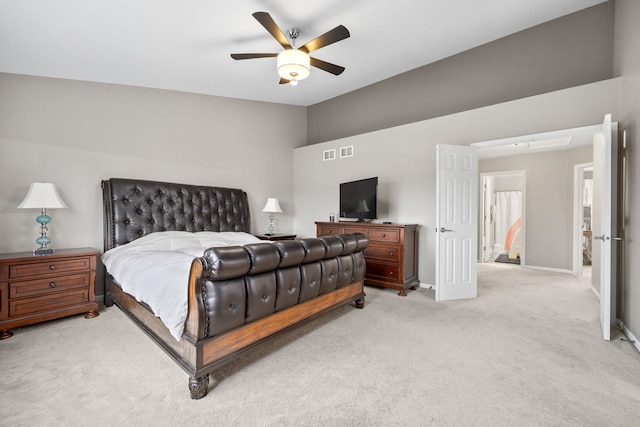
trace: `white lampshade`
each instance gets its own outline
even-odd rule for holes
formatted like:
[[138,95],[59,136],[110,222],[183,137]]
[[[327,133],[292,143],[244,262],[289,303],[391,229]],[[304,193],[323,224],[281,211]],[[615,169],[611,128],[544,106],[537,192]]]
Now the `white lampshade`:
[[37,209],[67,208],[67,205],[62,200],[58,194],[55,185],[51,183],[32,183],[27,195],[17,208],[39,208]]
[[277,67],[279,76],[284,79],[294,81],[298,81],[307,78],[310,72],[310,58],[308,54],[296,49],[287,49],[278,54],[277,59]]
[[280,207],[279,202],[277,198],[268,198],[268,199],[264,208],[263,207],[263,212],[274,213],[282,213],[282,211]]

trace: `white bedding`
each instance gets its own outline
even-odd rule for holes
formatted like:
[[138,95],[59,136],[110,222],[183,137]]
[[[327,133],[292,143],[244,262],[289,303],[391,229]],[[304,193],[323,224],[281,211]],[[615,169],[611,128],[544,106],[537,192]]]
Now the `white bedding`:
[[124,291],[150,307],[156,316],[160,318],[175,338],[179,340],[183,331],[187,313],[187,285],[191,263],[194,258],[202,256],[206,248],[217,246],[238,246],[262,241],[251,234],[240,232],[196,232],[167,231],[149,234],[125,245],[119,246],[104,253],[101,258],[107,270],[121,286]]

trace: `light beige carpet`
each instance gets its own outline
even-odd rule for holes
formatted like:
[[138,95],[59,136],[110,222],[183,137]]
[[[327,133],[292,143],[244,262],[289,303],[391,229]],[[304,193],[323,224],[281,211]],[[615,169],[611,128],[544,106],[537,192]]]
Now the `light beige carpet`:
[[208,397],[198,401],[189,399],[187,375],[115,307],[103,310],[98,318],[88,320],[78,316],[19,329],[11,339],[0,341],[0,426],[106,426],[110,425],[163,426],[420,426],[425,425],[486,426],[640,426],[640,354],[616,332],[611,342],[602,341],[598,317],[598,303],[586,284],[573,276],[526,270],[514,265],[488,264],[479,266],[479,297],[475,300],[435,303],[432,290],[419,289],[402,298],[393,291],[367,287],[367,304],[362,311],[348,305],[260,347],[214,374]]

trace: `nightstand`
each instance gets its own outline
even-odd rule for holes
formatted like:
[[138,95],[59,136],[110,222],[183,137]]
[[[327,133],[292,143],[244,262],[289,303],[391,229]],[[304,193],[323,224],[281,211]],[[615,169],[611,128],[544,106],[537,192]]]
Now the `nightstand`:
[[13,335],[10,329],[76,314],[85,313],[86,319],[98,316],[98,305],[95,301],[95,281],[98,250],[90,248],[58,249],[54,254],[35,256],[30,252],[6,253],[0,255],[0,339],[6,339]]
[[262,240],[276,241],[283,240],[295,240],[296,236],[295,234],[262,234],[260,235],[254,235],[257,237]]

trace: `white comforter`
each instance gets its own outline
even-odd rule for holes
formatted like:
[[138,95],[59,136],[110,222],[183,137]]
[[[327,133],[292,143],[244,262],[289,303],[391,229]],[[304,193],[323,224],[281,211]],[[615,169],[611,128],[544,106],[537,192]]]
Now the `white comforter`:
[[187,288],[190,266],[194,258],[202,256],[206,248],[217,246],[238,246],[262,241],[251,234],[239,232],[190,232],[168,231],[149,234],[125,245],[119,246],[104,253],[101,258],[107,270],[121,286],[124,291],[150,307],[156,316],[160,318],[175,338],[179,340],[183,331],[187,313]]

